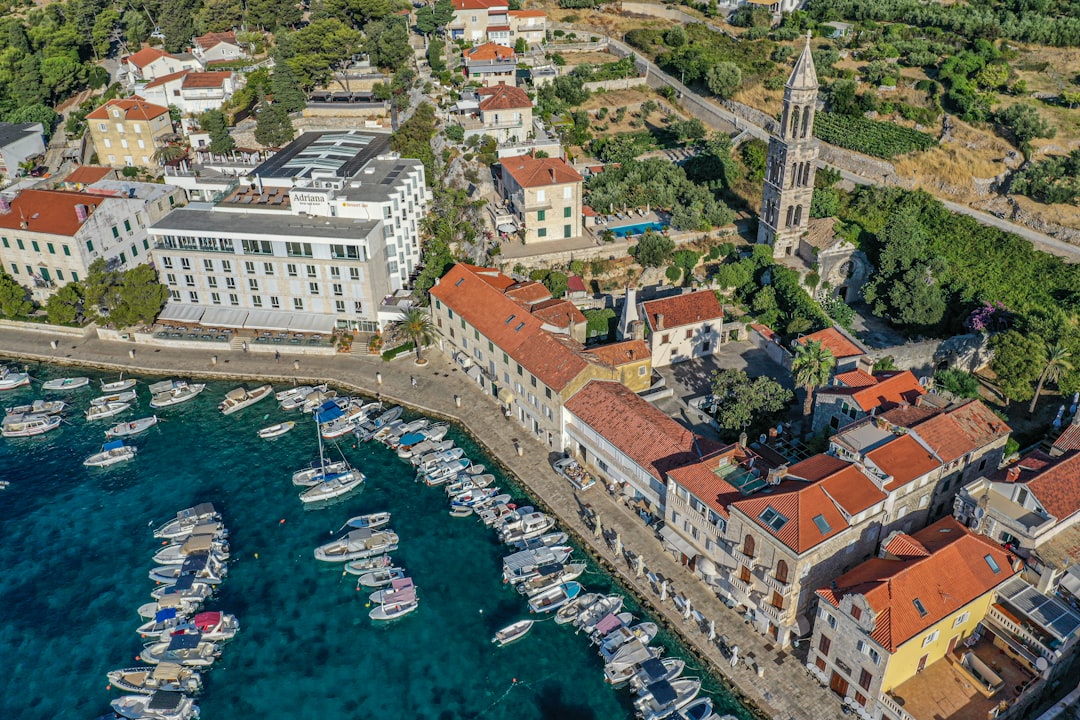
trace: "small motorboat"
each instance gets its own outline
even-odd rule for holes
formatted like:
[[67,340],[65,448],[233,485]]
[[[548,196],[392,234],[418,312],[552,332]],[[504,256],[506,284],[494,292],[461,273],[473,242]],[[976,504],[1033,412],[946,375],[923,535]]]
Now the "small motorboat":
[[106,394],[124,391],[134,387],[137,381],[134,379],[123,379],[123,373],[121,373],[119,379],[115,381],[107,382],[104,380],[100,380],[101,392]]
[[230,415],[255,403],[269,396],[272,391],[272,385],[266,384],[252,390],[249,390],[243,387],[239,387],[232,390],[227,393],[224,400],[218,406],[220,411],[225,415]]
[[341,473],[349,470],[349,465],[345,460],[335,461],[325,459],[313,461],[306,467],[294,472],[292,476],[293,485],[309,487],[318,483],[326,476]]
[[228,559],[228,543],[214,535],[208,533],[198,535],[192,534],[181,542],[175,542],[160,549],[153,557],[153,563],[160,565],[182,565],[186,558],[197,553],[205,553],[212,552],[221,559]]
[[296,423],[293,421],[289,421],[280,423],[261,429],[257,432],[258,436],[263,439],[268,439],[280,436],[290,431],[294,428]]
[[161,663],[155,666],[144,666],[114,670],[107,674],[108,682],[118,690],[129,693],[151,694],[158,690],[176,691],[194,695],[199,694],[203,688],[200,673],[190,668],[185,668],[174,663]]
[[537,613],[548,613],[556,610],[579,595],[583,591],[583,586],[574,580],[566,583],[562,583],[532,597],[528,604],[530,612]]
[[477,488],[468,490],[453,498],[452,505],[458,506],[475,507],[481,506],[490,501],[499,493],[500,488]]
[[101,451],[90,456],[83,461],[83,465],[89,467],[106,467],[133,459],[137,453],[137,449],[133,446],[125,445],[122,440],[115,440],[103,444]]
[[513,546],[521,550],[555,546],[565,544],[568,539],[567,533],[560,531],[547,533],[538,537],[512,543]]
[[541,548],[516,552],[505,557],[503,561],[503,580],[515,585],[537,575],[541,566],[559,565],[566,562],[573,552],[573,548],[569,546],[556,546],[549,548]]
[[288,410],[293,410],[302,407],[314,395],[327,391],[328,385],[324,383],[318,386],[302,386],[294,388],[292,392],[279,400],[283,409]]
[[155,529],[153,537],[169,539],[175,539],[189,535],[196,526],[202,523],[213,521],[220,521],[221,517],[212,503],[202,503],[178,512],[174,519]]
[[452,448],[435,452],[428,453],[423,456],[418,464],[420,471],[426,473],[434,469],[440,465],[459,459],[464,456],[464,449],[459,447],[452,447]]
[[671,681],[663,680],[648,686],[641,691],[641,696],[634,701],[638,716],[645,720],[660,720],[668,717],[694,700],[700,692],[702,682],[699,678],[678,678]]
[[610,661],[622,646],[636,639],[646,644],[652,641],[658,631],[656,624],[649,622],[640,623],[632,627],[627,627],[620,622],[620,626],[604,634],[599,641],[598,653],[605,662]]
[[446,485],[444,489],[447,495],[452,498],[470,490],[477,489],[482,489],[492,484],[495,480],[494,475],[488,474],[477,476],[467,476]]
[[573,622],[582,611],[601,599],[602,595],[595,593],[587,593],[568,603],[558,610],[554,619],[556,624],[567,624]]
[[520,594],[530,596],[543,591],[554,585],[576,579],[584,572],[587,567],[585,563],[570,563],[539,567],[536,575],[518,584],[517,589]]
[[374,530],[368,528],[351,531],[344,536],[331,541],[315,549],[314,554],[315,559],[327,562],[344,562],[386,554],[397,549],[399,540],[398,535],[391,530]]
[[519,526],[504,527],[500,534],[500,541],[511,544],[528,540],[543,535],[556,525],[556,521],[554,517],[543,513],[533,512],[522,517]]
[[105,431],[105,435],[110,438],[130,436],[140,433],[159,423],[159,418],[156,415],[148,417],[140,418],[129,422],[119,423],[110,428]]
[[300,396],[305,396],[314,390],[313,386],[304,385],[290,388],[275,393],[275,398],[278,402],[282,402],[290,398]]
[[126,411],[131,408],[131,404],[127,402],[111,402],[101,405],[93,405],[86,411],[86,420],[91,421],[112,417]]
[[451,517],[460,518],[468,517],[474,514],[474,508],[467,506],[459,505],[455,505],[450,508],[449,514]]
[[47,381],[42,386],[42,390],[53,391],[61,391],[78,389],[89,385],[90,379],[87,377],[70,377],[68,378],[59,378]]
[[332,439],[344,436],[355,430],[356,426],[356,422],[344,416],[341,416],[324,424],[320,424],[319,431],[322,438],[327,439]]
[[341,529],[347,527],[357,529],[374,529],[382,527],[388,524],[391,518],[391,513],[384,511],[355,516],[346,521]]
[[575,626],[587,633],[591,633],[603,618],[611,614],[618,613],[624,602],[624,596],[617,594],[610,594],[602,598],[588,608],[584,609],[573,622]]
[[363,423],[357,433],[358,439],[364,442],[371,440],[377,433],[398,420],[404,409],[399,406],[394,406],[386,410],[373,420]]
[[317,483],[301,493],[299,497],[302,503],[311,503],[329,500],[343,495],[359,487],[366,479],[360,471],[350,469],[344,472],[325,476]]
[[358,559],[347,563],[344,569],[346,573],[354,575],[362,575],[373,569],[392,565],[392,560],[389,555],[378,555],[370,557]]
[[586,490],[592,487],[596,484],[595,478],[582,467],[575,458],[569,457],[560,460],[554,463],[553,467],[557,473],[565,479],[577,490]]
[[198,582],[192,575],[180,576],[175,584],[158,586],[151,591],[151,596],[160,602],[176,598],[189,604],[195,601],[204,601],[212,595],[213,589],[209,584]]
[[212,665],[216,660],[220,651],[216,644],[202,639],[199,634],[183,634],[171,637],[168,641],[155,642],[145,645],[139,659],[144,662],[155,665],[164,662],[170,662],[184,666],[206,667]]
[[183,576],[192,576],[196,581],[211,585],[221,584],[227,574],[228,567],[214,554],[207,552],[197,552],[189,555],[181,565],[164,565],[153,568],[149,573],[149,578],[158,583],[173,585]]
[[5,416],[0,427],[0,434],[4,437],[28,437],[43,434],[60,426],[62,419],[59,415],[33,415],[18,414]]
[[406,578],[406,571],[402,568],[393,566],[374,569],[360,576],[357,585],[357,589],[366,588],[376,589],[389,585],[395,580]]
[[30,384],[30,375],[26,372],[19,372],[7,366],[0,366],[0,390],[9,390],[28,385]]
[[199,716],[199,709],[190,697],[181,692],[159,690],[148,696],[141,694],[123,696],[112,701],[111,706],[117,716],[131,720],[191,720]]
[[186,618],[173,607],[160,609],[153,617],[137,627],[136,631],[141,637],[154,636],[160,637],[162,633],[168,633],[187,622]]
[[[413,466],[419,465],[421,457],[431,452],[436,452],[453,448],[455,443],[451,440],[446,440],[438,441],[424,440],[409,451],[408,459]],[[401,455],[399,449],[399,457]]]
[[712,699],[707,697],[699,697],[671,716],[676,720],[739,720],[733,715],[726,714],[721,716],[714,712]]
[[150,385],[149,389],[152,395],[150,406],[154,408],[161,408],[179,404],[191,400],[205,390],[206,385],[202,383],[188,383],[182,380],[167,380]]
[[492,637],[491,642],[496,644],[501,647],[505,646],[525,636],[532,628],[536,620],[528,619],[524,619],[516,622],[496,632],[495,636]]
[[380,604],[369,612],[369,617],[376,621],[387,621],[399,618],[414,611],[418,608],[418,600],[415,587],[409,577],[394,581],[389,589],[377,591],[374,595],[378,597]]
[[216,611],[198,613],[189,621],[185,621],[174,628],[163,632],[161,639],[166,640],[170,637],[180,634],[201,634],[204,640],[217,642],[232,639],[239,630],[239,623],[236,616]]
[[[334,390],[317,389],[307,396],[299,407],[300,411],[304,413],[310,413],[327,401],[335,399],[338,393]],[[325,384],[322,388],[326,388]]]
[[198,611],[202,604],[203,600],[196,597],[185,598],[178,595],[169,595],[158,601],[146,603],[137,608],[137,614],[145,620],[151,620],[157,617],[163,610],[174,609],[179,616],[187,617]]
[[135,390],[123,390],[125,391],[116,392],[94,398],[90,402],[92,406],[106,405],[110,403],[128,403],[133,402],[137,397]]
[[659,658],[663,652],[662,648],[647,646],[639,641],[635,641],[624,646],[613,660],[604,666],[605,680],[614,685],[619,685],[626,682],[639,670],[639,666],[650,659]]
[[460,458],[437,466],[429,472],[421,472],[420,475],[424,480],[426,485],[432,487],[455,480],[462,471],[469,466],[471,460],[467,458]]
[[66,402],[61,400],[51,401],[47,401],[38,399],[29,404],[11,407],[6,409],[7,414],[26,414],[57,415],[62,413],[68,406]]
[[686,665],[685,660],[675,657],[661,659],[657,658],[651,658],[641,663],[640,668],[630,679],[630,686],[636,693],[653,683],[665,680],[670,681],[680,676]]

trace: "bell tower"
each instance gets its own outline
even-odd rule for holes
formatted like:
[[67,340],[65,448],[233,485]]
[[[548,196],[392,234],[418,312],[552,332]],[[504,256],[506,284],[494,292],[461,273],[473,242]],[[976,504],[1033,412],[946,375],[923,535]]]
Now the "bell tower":
[[819,86],[810,46],[810,36],[808,32],[806,44],[785,87],[783,111],[778,134],[771,137],[769,143],[762,207],[760,213],[757,243],[772,245],[774,258],[793,256],[797,252],[800,236],[807,230],[819,148],[817,140],[813,136],[813,125]]

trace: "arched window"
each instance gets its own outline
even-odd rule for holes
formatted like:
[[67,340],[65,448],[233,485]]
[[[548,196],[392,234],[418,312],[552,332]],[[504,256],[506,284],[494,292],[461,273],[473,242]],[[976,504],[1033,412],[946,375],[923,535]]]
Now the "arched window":
[[805,162],[802,167],[802,171],[800,181],[800,185],[806,187],[809,183],[810,172],[811,166],[811,162]]
[[750,557],[754,557],[755,551],[755,543],[753,537],[748,534],[745,537],[744,542],[743,553]]
[[801,137],[804,138],[808,137],[812,130],[811,124],[812,112],[810,108],[806,108],[802,118],[802,126]]
[[794,218],[794,222],[793,224],[797,226],[801,224],[802,216],[802,206],[800,205],[795,207]]
[[798,137],[800,114],[800,108],[796,106],[791,110],[791,116],[790,137]]
[[786,227],[791,227],[794,223],[794,212],[795,208],[793,206],[789,206],[787,210],[786,219]]
[[781,558],[777,563],[775,579],[781,583],[788,583],[788,564]]

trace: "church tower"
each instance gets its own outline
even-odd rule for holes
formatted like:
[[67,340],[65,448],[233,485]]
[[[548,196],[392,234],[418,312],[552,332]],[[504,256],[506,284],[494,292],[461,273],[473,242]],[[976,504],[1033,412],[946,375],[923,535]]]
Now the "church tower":
[[785,87],[783,112],[781,117],[779,134],[770,138],[757,242],[772,245],[774,258],[793,256],[798,251],[799,238],[808,228],[811,202],[819,148],[813,133],[813,124],[819,87],[808,35],[806,44]]

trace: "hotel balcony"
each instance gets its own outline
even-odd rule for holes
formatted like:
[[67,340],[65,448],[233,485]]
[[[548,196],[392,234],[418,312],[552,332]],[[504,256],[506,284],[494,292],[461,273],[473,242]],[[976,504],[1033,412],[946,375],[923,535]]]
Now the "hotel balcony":
[[760,566],[755,570],[754,574],[761,582],[771,589],[785,596],[790,592],[792,585],[790,582],[781,582],[773,575],[771,569]]
[[688,501],[681,498],[674,491],[667,495],[667,502],[668,507],[675,509],[686,517],[692,526],[696,528],[698,532],[702,537],[702,542],[698,544],[704,548],[704,539],[711,540],[714,545],[726,544],[727,542],[716,525],[710,523],[706,514],[693,507]]
[[746,554],[736,548],[732,548],[729,552],[736,561],[741,564],[752,570],[759,564],[756,558]]
[[753,583],[745,581],[736,575],[728,575],[726,579],[733,588],[747,595],[749,595],[753,589]]
[[757,610],[777,624],[783,623],[783,617],[785,613],[785,609],[766,603],[759,603]]

